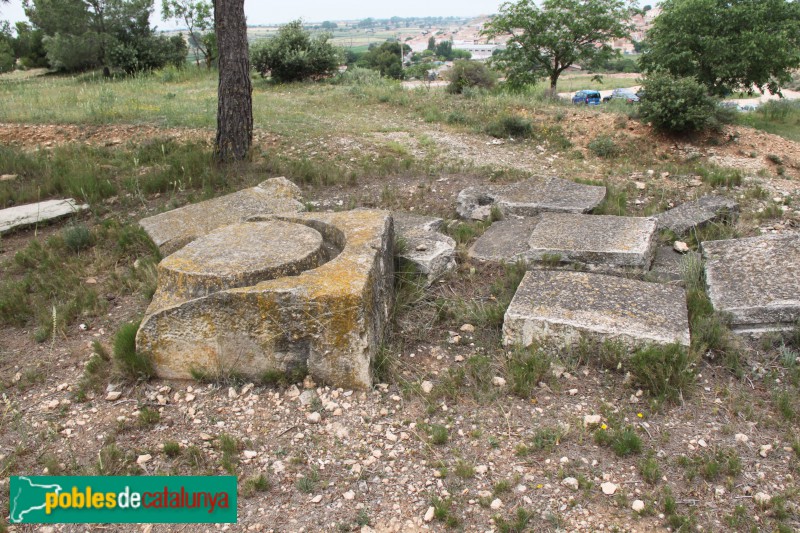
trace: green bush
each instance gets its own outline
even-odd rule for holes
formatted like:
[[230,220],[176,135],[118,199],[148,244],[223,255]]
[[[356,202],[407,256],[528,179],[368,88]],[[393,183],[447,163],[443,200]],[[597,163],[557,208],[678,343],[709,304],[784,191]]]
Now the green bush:
[[448,72],[447,78],[450,82],[446,90],[452,94],[461,94],[465,88],[476,88],[490,89],[494,87],[496,83],[496,77],[493,72],[486,67],[483,63],[474,62],[465,60],[455,61],[454,67]]
[[254,69],[264,77],[269,73],[273,80],[281,83],[323,78],[336,72],[340,59],[338,50],[329,42],[330,34],[322,34],[312,37],[309,31],[304,30],[300,20],[296,20],[281,27],[275,37],[258,43],[251,48],[251,63]]
[[635,384],[650,392],[655,397],[677,403],[695,382],[696,376],[694,368],[694,359],[686,348],[677,344],[673,344],[665,346],[652,345],[638,349],[631,358],[629,364],[631,375]]
[[587,144],[587,148],[597,156],[604,158],[613,158],[619,154],[619,148],[611,137],[607,135],[599,135]]
[[485,129],[486,133],[497,138],[506,138],[510,137],[519,138],[530,138],[533,134],[533,126],[530,120],[514,115],[504,115],[494,120],[487,125]]
[[5,39],[0,38],[0,73],[8,72],[12,70],[14,65],[14,53],[9,43]]
[[71,252],[76,253],[91,246],[93,243],[93,237],[89,229],[84,224],[78,224],[64,229],[63,236],[64,244]]
[[706,87],[693,78],[679,78],[663,73],[655,73],[650,75],[644,80],[643,87],[646,96],[640,103],[640,115],[645,122],[650,122],[656,129],[668,132],[680,133],[704,130],[712,125],[717,107],[716,101],[706,93]]

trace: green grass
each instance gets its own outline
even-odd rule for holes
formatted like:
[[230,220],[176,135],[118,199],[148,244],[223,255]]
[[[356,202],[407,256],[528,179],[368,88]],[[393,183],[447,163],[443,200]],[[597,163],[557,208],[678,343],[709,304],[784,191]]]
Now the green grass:
[[521,348],[516,349],[506,364],[506,374],[509,388],[513,394],[522,398],[530,398],[540,383],[550,381],[552,357],[544,348],[533,346],[525,349]]
[[685,394],[689,392],[696,380],[695,364],[698,358],[686,348],[677,344],[672,344],[665,346],[651,345],[638,349],[631,357],[626,366],[630,372],[635,385],[647,391],[656,399],[673,403],[678,403],[683,401]]
[[755,112],[737,114],[737,123],[745,125],[795,141],[800,142],[800,104],[795,101],[778,100],[780,101],[771,101],[761,105]]
[[150,379],[154,374],[154,369],[151,360],[147,355],[137,351],[135,341],[140,322],[123,324],[115,335],[113,351],[115,364],[121,375],[130,380],[134,381]]

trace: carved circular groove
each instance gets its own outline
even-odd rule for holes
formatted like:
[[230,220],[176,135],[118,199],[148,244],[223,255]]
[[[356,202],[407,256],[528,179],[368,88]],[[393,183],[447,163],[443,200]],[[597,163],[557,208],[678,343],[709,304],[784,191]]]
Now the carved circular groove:
[[217,230],[195,241],[163,260],[159,266],[162,279],[171,292],[182,297],[197,297],[232,288],[252,286],[259,282],[286,276],[293,276],[320,266],[325,260],[322,235],[316,230],[306,225],[280,221],[267,221],[232,225]]

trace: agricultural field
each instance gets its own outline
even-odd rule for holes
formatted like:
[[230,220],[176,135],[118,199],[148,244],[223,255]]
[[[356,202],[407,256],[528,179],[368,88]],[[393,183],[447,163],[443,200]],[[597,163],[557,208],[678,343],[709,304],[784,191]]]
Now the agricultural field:
[[[800,112],[796,107],[750,114],[713,132],[687,137],[660,135],[638,120],[635,106],[615,103],[588,109],[545,97],[541,88],[515,94],[474,90],[458,96],[425,85],[414,90],[360,71],[319,83],[278,85],[254,76],[254,145],[251,162],[220,168],[211,163],[216,107],[216,73],[194,68],[108,79],[99,74],[0,76],[0,208],[68,196],[91,207],[76,218],[5,234],[0,239],[0,513],[8,516],[8,476],[21,474],[102,475],[238,475],[240,520],[229,531],[696,531],[796,531],[800,526],[800,328],[758,338],[731,334],[724,316],[715,315],[696,270],[684,274],[694,344],[679,357],[665,350],[625,357],[614,345],[582,345],[572,350],[518,349],[501,345],[502,319],[525,270],[518,264],[493,264],[472,260],[467,251],[492,223],[460,220],[455,210],[457,193],[469,186],[515,183],[531,176],[557,176],[580,183],[605,185],[609,193],[593,214],[650,216],[713,191],[740,203],[740,216],[695,230],[685,241],[694,251],[703,240],[796,232],[800,229]],[[133,335],[155,291],[160,253],[137,223],[144,217],[256,185],[280,175],[301,187],[308,211],[341,211],[364,207],[438,216],[457,245],[457,268],[428,288],[414,272],[398,270],[392,328],[374,364],[375,387],[367,391],[337,390],[299,376],[250,382],[224,375],[201,383],[155,379],[133,344]],[[569,75],[558,88],[564,92],[593,87],[589,75]],[[119,526],[118,531],[180,532],[180,526]],[[605,76],[602,89],[634,85],[631,78]],[[335,34],[335,39],[363,46],[368,36]],[[9,526],[0,519],[0,531],[37,531],[31,527]],[[664,233],[659,241],[670,246],[675,237]]]

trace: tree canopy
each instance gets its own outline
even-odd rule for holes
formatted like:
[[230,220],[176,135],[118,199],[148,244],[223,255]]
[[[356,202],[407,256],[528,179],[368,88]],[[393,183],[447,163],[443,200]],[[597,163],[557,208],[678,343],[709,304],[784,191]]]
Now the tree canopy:
[[198,65],[201,55],[207,68],[211,67],[217,55],[217,44],[214,26],[213,5],[205,0],[162,0],[162,18],[167,19],[174,19],[184,24],[188,33],[188,41],[198,54],[197,59]]
[[501,5],[499,13],[486,26],[484,34],[490,37],[505,35],[510,36],[506,49],[497,52],[493,57],[495,64],[507,72],[508,83],[515,87],[535,82],[544,77],[549,78],[551,91],[555,91],[560,74],[569,67],[576,64],[593,64],[617,54],[608,43],[615,39],[629,37],[631,28],[628,21],[636,11],[624,0],[545,0],[540,8],[533,0],[520,0],[516,3],[508,2]]
[[783,0],[667,0],[661,4],[662,12],[647,35],[647,48],[644,52],[641,63],[646,72],[666,71],[674,76],[695,78],[708,88],[711,94],[722,95],[738,89],[751,90],[754,85],[761,91],[778,92],[783,84],[791,80],[791,70],[800,66],[800,2]]
[[403,55],[411,51],[410,47],[397,41],[386,41],[379,45],[371,44],[368,51],[359,61],[359,66],[363,66],[369,68],[380,71],[381,75],[398,79],[404,79],[404,73],[401,60],[401,45],[403,48]]
[[300,20],[296,20],[281,27],[275,37],[261,42],[254,46],[251,55],[253,67],[263,76],[270,72],[273,80],[280,82],[302,81],[307,79],[327,76],[335,72],[339,64],[340,58],[339,50],[329,43],[330,34],[320,34],[312,37],[310,33],[304,29]]

